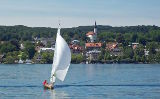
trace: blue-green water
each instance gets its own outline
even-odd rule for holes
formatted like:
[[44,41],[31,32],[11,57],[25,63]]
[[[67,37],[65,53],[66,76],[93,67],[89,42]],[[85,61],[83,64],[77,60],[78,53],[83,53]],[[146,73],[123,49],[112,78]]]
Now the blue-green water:
[[160,99],[160,64],[153,64],[155,65],[149,64],[111,64],[101,65],[97,64],[91,65],[80,64],[78,65],[72,64],[66,77],[65,81],[63,83],[57,80],[55,90],[44,90],[42,84],[43,80],[47,79],[48,80],[50,76],[51,66],[50,64],[45,64],[23,65],[19,64],[15,65],[6,65],[0,64],[0,99],[53,99],[58,98],[56,99],[63,98],[79,98],[83,99],[87,98],[92,99],[120,99]]

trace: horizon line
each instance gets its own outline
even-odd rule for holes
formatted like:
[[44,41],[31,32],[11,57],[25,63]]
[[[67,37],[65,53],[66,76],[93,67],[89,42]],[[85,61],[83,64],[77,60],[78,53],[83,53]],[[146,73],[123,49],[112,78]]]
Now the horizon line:
[[[5,27],[10,26],[22,26],[34,28],[58,28],[58,24],[57,27],[41,26],[31,26],[22,24],[8,25],[1,25],[0,23],[0,26],[7,26]],[[160,27],[160,26],[156,25],[147,24],[149,25],[145,24],[137,25],[123,25],[119,26],[109,25],[105,25],[103,24],[101,25],[102,24],[96,26],[105,26],[118,27],[126,27],[139,26],[153,26]],[[91,26],[95,26],[93,25],[78,25],[80,26],[66,27],[60,27],[63,28],[75,28],[80,27]]]

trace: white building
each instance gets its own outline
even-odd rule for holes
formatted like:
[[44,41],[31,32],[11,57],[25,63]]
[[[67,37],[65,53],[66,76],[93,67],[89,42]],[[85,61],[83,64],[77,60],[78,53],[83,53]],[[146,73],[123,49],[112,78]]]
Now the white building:
[[40,48],[39,52],[38,50],[39,54],[41,52],[52,52],[56,49],[54,48]]
[[94,31],[91,31],[86,34],[86,36],[90,38],[90,42],[95,42],[97,38],[97,26],[95,21],[95,24]]

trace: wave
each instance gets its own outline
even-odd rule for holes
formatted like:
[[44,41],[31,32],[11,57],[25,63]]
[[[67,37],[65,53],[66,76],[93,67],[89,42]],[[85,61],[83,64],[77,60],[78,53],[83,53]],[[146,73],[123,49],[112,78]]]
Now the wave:
[[[66,84],[64,85],[55,85],[54,88],[58,88],[69,87],[160,87],[160,84],[106,84],[108,85],[104,84],[81,84],[83,85],[79,84]],[[9,86],[11,85],[7,86],[9,85],[3,85],[5,86],[1,85],[0,87],[2,88],[11,87],[15,88],[26,87],[42,87],[44,86],[32,85],[17,85],[11,86],[13,85]]]
[[160,84],[119,84],[115,85],[117,84],[113,85],[115,84],[112,85],[112,84],[105,85],[101,84],[103,85],[97,84],[90,84],[80,85],[76,85],[72,84],[74,85],[70,84],[72,85],[55,85],[55,88],[70,87],[160,87]]

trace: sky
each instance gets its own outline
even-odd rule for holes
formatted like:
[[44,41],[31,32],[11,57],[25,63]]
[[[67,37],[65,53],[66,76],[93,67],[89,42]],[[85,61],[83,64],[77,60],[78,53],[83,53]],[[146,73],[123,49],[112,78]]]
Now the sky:
[[160,26],[160,0],[0,0],[0,25],[8,25],[6,26],[15,25],[23,25],[33,27],[51,27],[55,28],[59,26],[58,25],[59,19],[63,28],[65,28],[70,27],[85,26],[90,25],[94,25],[94,21],[96,20],[97,24],[100,25],[122,26],[146,25],[155,25]]

